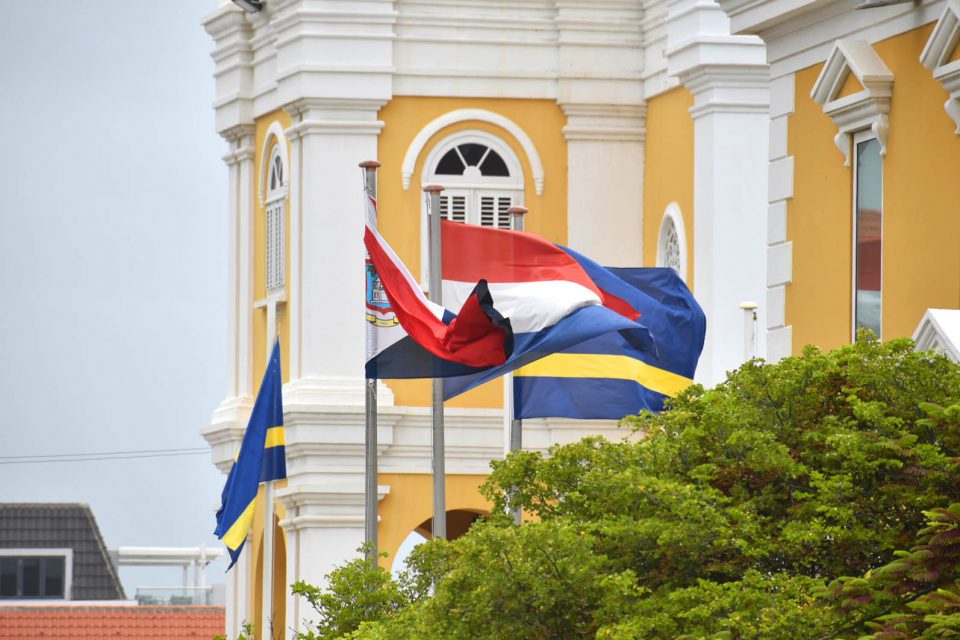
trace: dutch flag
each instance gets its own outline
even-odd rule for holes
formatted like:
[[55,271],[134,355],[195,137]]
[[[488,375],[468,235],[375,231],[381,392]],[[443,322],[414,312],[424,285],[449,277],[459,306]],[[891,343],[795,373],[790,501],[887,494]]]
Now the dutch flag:
[[613,331],[629,330],[641,348],[656,351],[646,327],[636,321],[641,314],[622,298],[600,287],[571,253],[533,234],[442,221],[444,307],[428,300],[410,273],[377,230],[375,201],[367,197],[365,243],[368,252],[366,316],[367,324],[367,353],[366,374],[367,378],[428,378],[461,376],[485,372],[484,379],[495,377],[550,354]]

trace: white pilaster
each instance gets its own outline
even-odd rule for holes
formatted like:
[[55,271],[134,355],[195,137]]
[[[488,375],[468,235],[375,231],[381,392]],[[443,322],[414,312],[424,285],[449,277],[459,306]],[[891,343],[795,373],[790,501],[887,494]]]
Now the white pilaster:
[[569,123],[563,130],[567,143],[568,165],[568,245],[608,266],[633,267],[643,265],[643,187],[645,108],[641,105],[602,105],[562,104]]
[[641,28],[642,6],[635,0],[618,0],[604,3],[557,2],[557,100],[567,117],[567,124],[563,131],[567,142],[568,245],[605,264],[613,266],[640,266],[642,262],[643,147],[645,128],[645,108],[643,104],[643,45]]
[[[763,249],[767,242],[767,180],[769,84],[763,42],[752,36],[730,36],[728,20],[714,0],[676,0],[668,5],[668,68],[694,96],[693,116],[695,136],[694,185],[694,291],[707,316],[707,336],[697,375],[698,381],[714,385],[743,362],[742,321],[741,301],[759,302],[759,323],[766,323],[767,255]],[[758,335],[757,354],[766,354],[765,334]]]
[[201,433],[211,446],[214,463],[226,474],[238,449],[253,403],[252,357],[253,263],[253,191],[254,127],[250,125],[237,125],[222,133],[230,145],[230,151],[223,157],[229,168],[228,217],[228,295],[227,344],[228,356],[226,396],[214,412],[211,423]]
[[767,342],[767,360],[776,361],[792,354],[792,327],[786,324],[785,310],[786,287],[792,280],[792,243],[787,238],[787,202],[793,196],[794,176],[793,156],[787,156],[788,118],[794,113],[795,97],[795,77],[792,73],[771,80],[771,90],[768,200],[768,256],[766,336]]
[[364,399],[364,351],[362,266],[364,262],[362,204],[359,162],[377,156],[377,136],[384,124],[375,118],[382,101],[362,100],[301,99],[286,107],[295,122],[286,133],[293,145],[291,181],[291,269],[289,306],[291,315],[290,380],[283,391],[290,405],[339,406],[348,405],[362,406]]

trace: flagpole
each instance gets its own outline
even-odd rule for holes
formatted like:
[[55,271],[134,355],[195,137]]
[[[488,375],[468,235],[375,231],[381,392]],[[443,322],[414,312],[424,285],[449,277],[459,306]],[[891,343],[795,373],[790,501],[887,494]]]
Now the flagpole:
[[[365,387],[365,539],[367,543],[367,559],[372,563],[378,562],[378,498],[377,421],[378,411],[377,380],[368,378]],[[382,165],[377,161],[371,160],[360,163],[364,177],[364,190],[367,197],[377,198],[377,169]]]
[[[265,484],[265,500],[263,542],[263,570],[262,574],[263,582],[263,591],[261,633],[261,638],[273,638],[272,623],[273,618],[274,556],[274,530],[273,523],[275,515],[275,480],[267,480]],[[277,333],[276,322],[276,302],[271,302],[267,307],[267,344],[266,367],[269,368]]]
[[[445,497],[445,459],[443,394],[442,379],[434,377],[432,381],[432,444],[433,496],[433,517],[432,534],[435,539],[447,539]],[[429,254],[429,297],[435,303],[442,304],[442,256],[440,194],[445,188],[441,185],[432,184],[423,187],[424,192],[429,193],[429,227],[430,231]]]
[[[509,387],[509,393],[504,393],[505,410],[509,412],[510,419],[509,440],[509,451],[514,452],[522,449],[522,420],[515,417],[515,402],[513,384],[513,373],[508,373],[506,383]],[[511,217],[514,231],[524,231],[524,217],[528,209],[521,206],[512,206],[506,211]],[[518,505],[511,508],[515,524],[520,524],[522,520],[521,507]]]

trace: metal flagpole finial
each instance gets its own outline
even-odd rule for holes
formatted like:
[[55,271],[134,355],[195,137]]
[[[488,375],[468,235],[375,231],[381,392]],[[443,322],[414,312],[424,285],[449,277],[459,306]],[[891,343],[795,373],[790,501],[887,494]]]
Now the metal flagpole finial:
[[524,216],[528,213],[528,209],[522,206],[512,206],[507,209],[507,212],[512,222],[513,229],[519,231],[524,231]]
[[365,169],[377,169],[382,166],[380,162],[376,160],[367,160],[359,163],[359,167]]
[[422,187],[423,191],[427,193],[442,193],[445,189],[444,185],[438,184],[429,184]]

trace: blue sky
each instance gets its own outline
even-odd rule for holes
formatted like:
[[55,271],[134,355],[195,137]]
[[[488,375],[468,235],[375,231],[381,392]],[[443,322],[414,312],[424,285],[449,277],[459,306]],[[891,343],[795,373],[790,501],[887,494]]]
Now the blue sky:
[[[204,447],[199,433],[226,390],[226,169],[220,158],[227,147],[214,131],[211,41],[199,23],[217,4],[212,0],[98,0],[94,2],[34,0],[0,2],[0,136],[5,150],[0,156],[0,286],[5,298],[0,310],[0,456]],[[211,533],[223,480],[206,455],[50,464],[0,464],[0,502],[87,502],[93,508],[108,547],[217,545]],[[125,587],[179,581],[179,571],[124,569]],[[223,582],[220,564],[207,575],[210,582]]]

